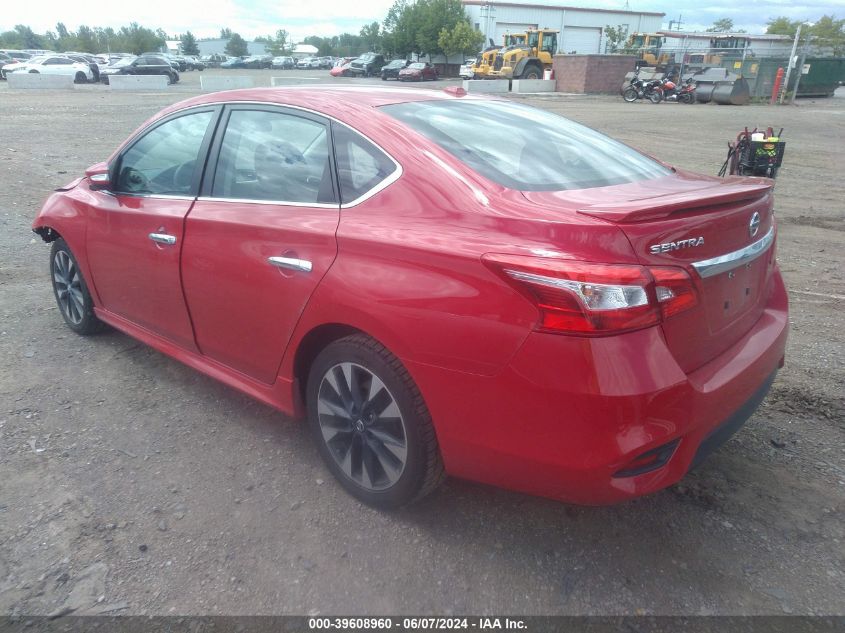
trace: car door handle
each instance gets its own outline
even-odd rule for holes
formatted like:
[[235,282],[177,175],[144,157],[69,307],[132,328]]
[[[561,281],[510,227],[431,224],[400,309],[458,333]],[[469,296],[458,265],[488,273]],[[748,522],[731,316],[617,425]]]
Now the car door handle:
[[176,237],[171,235],[160,233],[149,233],[149,239],[157,243],[168,245],[172,245],[176,243],[177,239]]
[[304,272],[312,272],[312,262],[307,260],[278,256],[268,257],[268,262],[272,265],[280,268],[284,268]]

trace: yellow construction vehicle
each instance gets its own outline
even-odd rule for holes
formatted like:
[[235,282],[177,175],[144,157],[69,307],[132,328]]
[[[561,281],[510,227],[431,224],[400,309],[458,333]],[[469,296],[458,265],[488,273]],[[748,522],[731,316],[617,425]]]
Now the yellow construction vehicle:
[[489,71],[493,68],[494,62],[499,51],[510,46],[525,45],[527,40],[527,33],[518,33],[510,34],[506,33],[503,37],[503,47],[493,45],[484,50],[478,57],[475,64],[472,68],[474,78],[479,79],[487,78]]
[[544,29],[532,29],[525,31],[526,39],[524,43],[519,43],[507,46],[499,50],[493,62],[492,69],[487,72],[487,78],[528,79],[542,79],[544,70],[552,68],[553,58],[557,51],[558,30]]
[[673,61],[673,56],[669,53],[661,51],[665,40],[664,36],[656,33],[633,33],[628,39],[622,52],[629,53],[635,55],[648,66],[653,66],[664,65]]

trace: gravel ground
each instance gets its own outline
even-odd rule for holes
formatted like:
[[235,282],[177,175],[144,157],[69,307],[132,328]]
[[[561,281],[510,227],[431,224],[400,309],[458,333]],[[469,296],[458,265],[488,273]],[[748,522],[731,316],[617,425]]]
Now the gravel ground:
[[[730,140],[745,124],[785,127],[786,165],[777,181],[778,254],[791,293],[792,325],[787,361],[764,405],[734,438],[679,485],[646,498],[609,508],[575,507],[453,480],[424,502],[393,514],[374,511],[347,497],[323,467],[302,426],[115,331],[85,340],[63,327],[48,284],[47,247],[28,230],[46,194],[109,154],[137,125],[164,106],[199,90],[199,73],[185,73],[179,86],[159,94],[123,94],[88,85],[72,92],[11,91],[0,85],[0,170],[4,185],[0,194],[0,520],[0,614],[99,613],[147,614],[422,613],[614,614],[843,614],[845,587],[845,404],[843,400],[845,308],[845,187],[840,174],[845,158],[845,99],[802,101],[795,107],[624,104],[620,98],[521,97],[527,101],[595,127],[682,167],[715,174]],[[325,73],[250,72],[260,84],[281,73],[301,83],[326,81]]]

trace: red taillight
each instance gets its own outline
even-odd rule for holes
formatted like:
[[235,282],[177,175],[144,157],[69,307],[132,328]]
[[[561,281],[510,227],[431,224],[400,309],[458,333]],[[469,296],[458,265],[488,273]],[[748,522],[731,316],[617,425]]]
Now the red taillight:
[[654,266],[648,268],[654,280],[656,298],[661,309],[663,320],[692,307],[697,304],[697,297],[690,277],[684,269],[673,267],[658,267]]
[[536,305],[541,315],[536,328],[546,331],[587,335],[604,335],[656,325],[664,319],[696,305],[696,295],[691,278],[683,269],[667,267],[645,267],[636,265],[591,263],[514,255],[487,254],[482,258],[486,264]]

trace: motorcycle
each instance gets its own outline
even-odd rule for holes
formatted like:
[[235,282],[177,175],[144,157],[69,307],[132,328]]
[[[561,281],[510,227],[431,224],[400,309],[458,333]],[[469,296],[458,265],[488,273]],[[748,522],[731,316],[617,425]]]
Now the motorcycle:
[[694,80],[690,77],[679,90],[676,83],[669,78],[665,78],[661,80],[656,88],[656,92],[660,95],[661,99],[670,102],[675,102],[689,104],[695,103],[695,94],[696,84]]
[[649,99],[653,103],[659,103],[663,95],[656,90],[661,81],[654,79],[645,81],[639,77],[639,67],[634,71],[634,76],[628,86],[625,87],[622,94],[624,100],[630,103],[645,98]]

